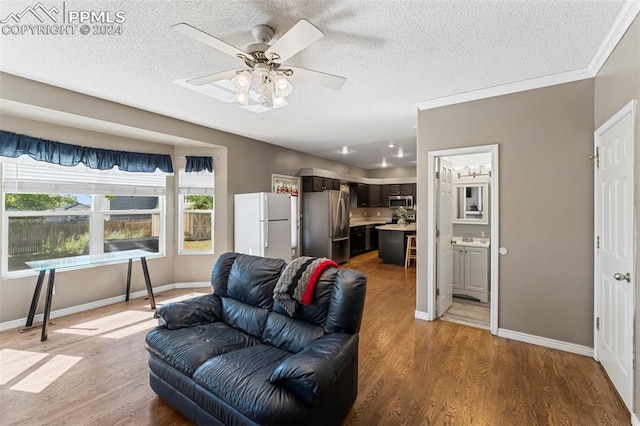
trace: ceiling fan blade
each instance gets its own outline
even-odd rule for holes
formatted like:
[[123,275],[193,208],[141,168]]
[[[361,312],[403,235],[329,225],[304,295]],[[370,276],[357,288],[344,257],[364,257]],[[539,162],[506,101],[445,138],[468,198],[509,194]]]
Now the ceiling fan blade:
[[268,58],[272,52],[280,56],[280,63],[282,63],[322,37],[323,33],[306,19],[302,19],[297,23],[269,48],[264,52]]
[[296,81],[320,86],[335,90],[340,90],[346,82],[346,78],[339,76],[303,68],[285,65],[284,67],[293,71],[293,75],[292,78]]
[[196,86],[201,86],[210,83],[222,80],[229,79],[233,78],[238,72],[234,69],[230,70],[213,74],[203,76],[187,80],[185,82]]
[[186,23],[179,23],[171,26],[172,29],[186,36],[215,48],[234,57],[238,54],[246,54],[243,51],[221,40]]

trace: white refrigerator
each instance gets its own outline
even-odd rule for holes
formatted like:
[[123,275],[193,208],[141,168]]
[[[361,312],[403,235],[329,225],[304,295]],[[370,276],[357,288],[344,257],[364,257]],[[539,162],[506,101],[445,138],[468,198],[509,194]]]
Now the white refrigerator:
[[283,194],[260,192],[262,193],[234,194],[234,252],[266,257],[283,259],[288,263],[292,260],[291,235],[291,195]]

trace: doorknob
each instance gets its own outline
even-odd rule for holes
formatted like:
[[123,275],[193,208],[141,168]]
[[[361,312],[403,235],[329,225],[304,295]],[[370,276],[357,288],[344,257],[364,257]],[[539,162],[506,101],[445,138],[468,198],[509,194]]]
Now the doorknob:
[[630,273],[627,273],[624,275],[620,273],[615,273],[614,275],[614,279],[621,281],[625,280],[630,283],[631,281],[631,277]]

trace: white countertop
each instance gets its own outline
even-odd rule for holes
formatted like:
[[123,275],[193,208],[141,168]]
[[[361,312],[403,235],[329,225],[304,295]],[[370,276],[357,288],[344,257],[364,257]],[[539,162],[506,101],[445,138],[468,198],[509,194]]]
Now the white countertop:
[[416,225],[414,224],[403,225],[391,224],[385,224],[387,225],[377,226],[376,229],[381,230],[397,231],[410,232],[415,232],[416,230]]
[[488,248],[490,245],[490,238],[480,237],[481,238],[475,237],[473,239],[473,241],[463,241],[463,237],[455,237],[454,235],[453,239],[454,245],[462,246],[467,247],[475,247]]

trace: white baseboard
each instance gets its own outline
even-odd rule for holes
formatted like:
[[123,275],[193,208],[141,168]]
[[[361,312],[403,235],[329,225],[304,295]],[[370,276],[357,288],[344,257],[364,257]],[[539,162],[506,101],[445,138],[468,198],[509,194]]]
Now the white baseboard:
[[416,310],[415,313],[415,318],[418,319],[422,320],[431,321],[431,319],[428,313],[429,312],[427,312]]
[[636,414],[637,413],[632,413],[631,416],[631,425],[634,426],[640,426],[640,420]]
[[[125,295],[122,295],[83,304],[57,310],[51,311],[50,316],[51,319],[65,316],[122,302],[126,299]],[[210,287],[210,283],[206,282],[195,282],[193,283],[177,283],[154,287],[153,288],[154,295],[160,293],[174,289],[197,288]],[[0,323],[0,331],[25,327],[27,317],[19,319]],[[130,293],[130,299],[134,299],[148,296],[146,289]],[[38,314],[34,316],[34,323],[42,322],[44,314]]]
[[498,336],[523,342],[550,348],[585,356],[593,357],[593,348],[571,343],[548,338],[538,336],[500,328],[498,330]]
[[202,282],[192,282],[174,283],[173,286],[174,289],[197,288],[207,287],[211,288],[211,283],[206,281]]

